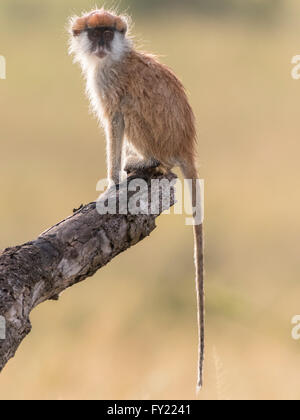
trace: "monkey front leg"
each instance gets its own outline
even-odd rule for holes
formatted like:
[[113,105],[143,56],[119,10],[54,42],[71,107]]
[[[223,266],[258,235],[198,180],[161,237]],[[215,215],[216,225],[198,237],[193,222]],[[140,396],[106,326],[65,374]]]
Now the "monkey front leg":
[[122,166],[122,153],[124,138],[125,125],[123,116],[121,112],[117,111],[114,115],[111,121],[108,126],[107,131],[107,167],[109,187],[114,184],[118,184],[120,180],[119,179]]

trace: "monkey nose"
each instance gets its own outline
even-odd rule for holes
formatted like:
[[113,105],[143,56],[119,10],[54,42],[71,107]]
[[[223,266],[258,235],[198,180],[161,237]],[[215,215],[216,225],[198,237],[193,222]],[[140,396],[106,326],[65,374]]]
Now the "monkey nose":
[[96,51],[96,55],[100,58],[104,58],[107,54],[104,47],[99,45]]

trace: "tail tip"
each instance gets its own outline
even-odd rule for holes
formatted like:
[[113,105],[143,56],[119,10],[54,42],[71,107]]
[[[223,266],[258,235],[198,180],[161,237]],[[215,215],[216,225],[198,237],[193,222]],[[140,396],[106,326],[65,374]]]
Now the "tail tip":
[[203,385],[202,380],[199,380],[197,383],[196,390],[196,394],[198,394],[202,389]]

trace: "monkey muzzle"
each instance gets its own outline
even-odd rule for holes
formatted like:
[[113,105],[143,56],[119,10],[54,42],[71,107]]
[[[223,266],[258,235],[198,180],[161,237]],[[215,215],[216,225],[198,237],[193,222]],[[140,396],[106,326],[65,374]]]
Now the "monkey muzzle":
[[95,51],[95,55],[99,58],[102,59],[106,57],[107,56],[107,52],[104,46],[100,45],[98,45]]

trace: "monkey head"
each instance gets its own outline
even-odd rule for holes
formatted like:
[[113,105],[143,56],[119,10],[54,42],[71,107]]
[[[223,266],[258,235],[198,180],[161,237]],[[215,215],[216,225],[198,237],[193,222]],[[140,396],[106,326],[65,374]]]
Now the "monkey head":
[[79,59],[79,61],[87,57],[95,57],[99,60],[103,60],[107,57],[117,60],[119,59],[128,46],[128,41],[125,36],[128,29],[128,19],[124,16],[119,16],[105,10],[101,9],[79,17],[75,17],[71,18],[71,43],[70,52],[75,54],[75,58]]

